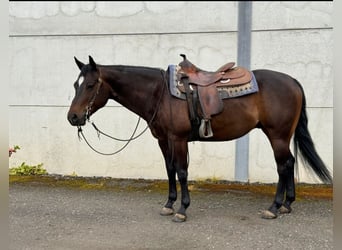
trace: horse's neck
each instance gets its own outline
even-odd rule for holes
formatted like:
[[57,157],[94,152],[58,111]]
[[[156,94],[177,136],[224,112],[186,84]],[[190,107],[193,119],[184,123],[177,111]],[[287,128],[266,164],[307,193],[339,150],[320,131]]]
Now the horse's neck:
[[[111,86],[112,90],[111,98],[138,115],[147,120],[149,119],[157,106],[160,95],[162,95],[163,74],[162,70],[153,68],[130,66],[108,66],[101,68],[102,79]],[[161,94],[156,95],[157,91]]]

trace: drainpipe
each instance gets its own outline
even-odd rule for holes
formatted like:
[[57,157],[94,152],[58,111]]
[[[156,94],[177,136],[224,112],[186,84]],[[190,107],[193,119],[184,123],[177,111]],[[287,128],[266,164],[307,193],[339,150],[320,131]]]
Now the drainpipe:
[[[251,39],[251,34],[252,12],[252,1],[238,1],[238,43],[237,64],[250,70]],[[236,140],[235,163],[235,181],[244,182],[248,182],[249,178],[249,173],[248,169],[249,165],[249,135],[247,134]]]

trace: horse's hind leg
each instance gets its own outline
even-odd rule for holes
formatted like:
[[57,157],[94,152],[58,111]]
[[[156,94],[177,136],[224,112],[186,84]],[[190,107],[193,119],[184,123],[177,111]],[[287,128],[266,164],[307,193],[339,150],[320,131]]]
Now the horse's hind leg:
[[[291,204],[295,199],[295,194],[294,171],[294,163],[295,161],[289,149],[289,142],[279,139],[277,140],[271,140],[271,142],[275,157],[279,179],[276,192],[274,201],[268,210],[264,211],[262,217],[267,219],[276,218],[278,211],[282,213],[291,213]],[[285,201],[283,200],[286,192],[286,197]]]
[[295,190],[294,173],[294,169],[295,159],[291,154],[286,163],[285,162],[285,167],[287,172],[286,187],[286,198],[279,210],[280,213],[289,213],[292,211],[291,206],[292,202],[295,201]]

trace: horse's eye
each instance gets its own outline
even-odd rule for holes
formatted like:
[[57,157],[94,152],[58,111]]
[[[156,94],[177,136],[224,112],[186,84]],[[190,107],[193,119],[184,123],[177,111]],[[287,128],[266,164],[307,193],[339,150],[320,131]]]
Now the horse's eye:
[[96,82],[92,83],[88,83],[87,85],[87,89],[91,89],[95,86]]

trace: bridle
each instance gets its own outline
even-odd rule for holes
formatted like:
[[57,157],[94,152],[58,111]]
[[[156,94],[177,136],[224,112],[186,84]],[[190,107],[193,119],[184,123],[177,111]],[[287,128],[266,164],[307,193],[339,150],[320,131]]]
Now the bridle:
[[96,131],[99,138],[101,134],[109,138],[117,141],[126,142],[121,148],[112,153],[104,153],[97,150],[92,146],[91,145],[86,138],[83,133],[82,127],[81,126],[77,126],[78,130],[78,137],[80,141],[82,137],[83,139],[92,150],[102,155],[112,155],[116,154],[120,152],[126,147],[127,147],[130,142],[138,138],[146,132],[146,131],[151,125],[159,110],[161,102],[162,99],[166,88],[167,83],[166,82],[165,75],[161,69],[160,71],[162,76],[163,82],[163,89],[153,114],[150,120],[145,128],[139,134],[135,136],[135,134],[137,130],[141,120],[141,117],[139,116],[135,127],[131,136],[127,139],[122,139],[112,136],[108,135],[108,134],[103,132],[99,129],[97,127],[93,121],[90,121],[90,113],[96,99],[100,91],[101,86],[103,85],[103,81],[100,75],[97,81],[98,84],[97,89],[86,108],[86,112],[85,114],[87,121],[91,123]]
[[85,115],[88,121],[89,121],[90,115],[90,114],[92,107],[94,104],[96,98],[99,93],[101,87],[103,83],[103,81],[101,77],[102,76],[100,76],[97,81],[98,84],[97,89],[90,101],[86,108],[86,112]]

